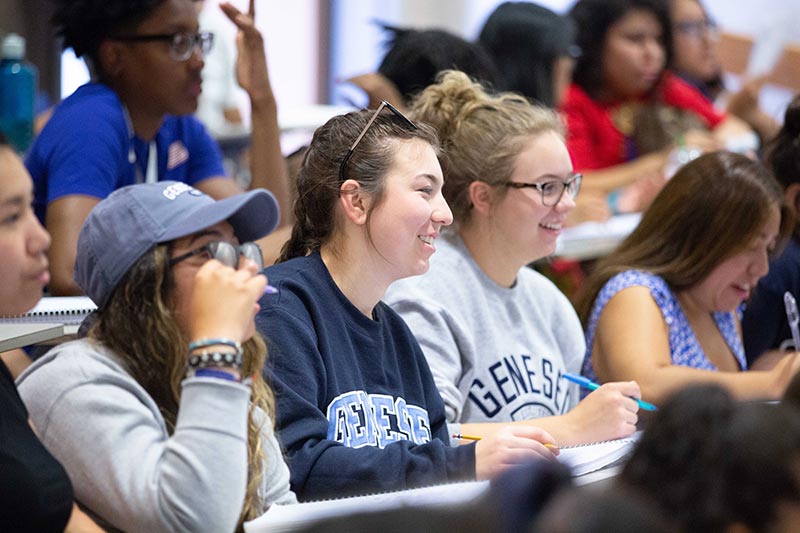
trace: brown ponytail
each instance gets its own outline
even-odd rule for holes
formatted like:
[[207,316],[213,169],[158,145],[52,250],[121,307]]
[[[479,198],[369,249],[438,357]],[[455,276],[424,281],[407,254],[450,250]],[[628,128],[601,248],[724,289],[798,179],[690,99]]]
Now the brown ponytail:
[[[374,110],[362,110],[335,117],[316,130],[306,153],[295,183],[295,200],[293,208],[295,221],[291,237],[284,246],[278,262],[304,256],[317,251],[334,236],[336,228],[335,210],[341,184],[339,173],[341,164],[353,143],[374,114]],[[416,130],[400,117],[385,111],[371,125],[352,153],[344,168],[344,179],[355,179],[366,193],[372,195],[375,200],[372,208],[380,204],[383,194],[385,177],[394,160],[396,140],[420,139],[428,143],[438,152],[438,140],[434,131],[428,126],[418,123]]]

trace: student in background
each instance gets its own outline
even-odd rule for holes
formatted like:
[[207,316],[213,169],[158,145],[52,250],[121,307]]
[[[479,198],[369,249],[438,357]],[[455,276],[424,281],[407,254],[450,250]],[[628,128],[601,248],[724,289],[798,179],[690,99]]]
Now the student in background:
[[[569,12],[578,30],[576,43],[583,53],[575,65],[572,84],[561,107],[567,122],[567,145],[576,169],[584,174],[584,186],[587,191],[598,191],[604,194],[637,183],[635,187],[608,197],[613,209],[619,211],[637,211],[644,208],[664,184],[664,169],[671,151],[685,145],[701,151],[720,149],[728,137],[748,131],[742,123],[719,112],[698,91],[665,70],[671,49],[671,26],[666,3],[656,0],[579,0]],[[652,142],[662,128],[668,127],[658,108],[665,109],[687,123],[679,125],[674,136],[666,136],[666,147]],[[653,115],[657,119],[654,127],[644,134],[637,130],[649,128],[637,124],[640,118]],[[645,150],[640,148],[639,143],[652,145]]]
[[736,531],[797,531],[800,526],[800,472],[797,467],[800,460],[800,411],[792,407],[762,403],[739,403],[724,389],[715,385],[695,385],[678,392],[663,404],[652,419],[618,479],[623,485],[652,499],[681,531],[727,532]]
[[790,354],[776,362],[770,370],[748,371],[740,333],[740,307],[768,269],[769,254],[791,230],[792,219],[783,202],[782,190],[766,168],[742,155],[716,151],[697,158],[681,168],[658,195],[635,230],[608,256],[599,260],[587,282],[578,310],[586,329],[587,352],[582,374],[599,382],[636,379],[645,398],[658,404],[674,391],[695,382],[711,382],[725,387],[738,399],[778,399],[800,366],[800,356]]
[[535,102],[551,108],[560,104],[572,79],[572,72],[575,61],[580,55],[580,49],[574,44],[576,31],[572,20],[537,4],[526,2],[503,2],[489,16],[479,34],[478,42],[491,56],[498,71],[497,89],[519,93]]
[[[3,530],[24,532],[101,531],[73,504],[73,488],[66,471],[42,444],[34,433],[28,419],[28,413],[15,387],[13,378],[4,362],[0,360],[0,482],[0,522]],[[19,315],[28,311],[38,302],[49,279],[46,254],[51,238],[37,220],[31,207],[32,195],[32,182],[22,163],[4,137],[0,133],[0,253],[3,259],[0,271],[3,281],[0,291],[0,316]]]
[[[788,291],[800,301],[800,227],[796,216],[800,213],[800,97],[796,97],[786,110],[783,126],[773,140],[766,148],[766,163],[783,188],[785,200],[795,219],[795,224],[792,234],[780,256],[771,263],[769,273],[761,279],[745,310],[742,325],[745,350],[749,364],[761,365],[784,355],[782,346],[792,337],[784,304],[784,294]],[[798,351],[800,347],[791,345],[791,349]]]
[[71,474],[78,501],[104,523],[125,531],[232,531],[244,520],[261,515],[271,504],[296,502],[288,486],[289,474],[272,430],[273,397],[259,373],[267,354],[263,340],[255,331],[254,316],[267,281],[259,272],[260,253],[253,243],[274,228],[278,220],[277,203],[269,193],[261,189],[217,201],[184,183],[169,181],[123,187],[102,200],[90,213],[78,241],[77,283],[99,308],[86,338],[61,344],[36,361],[18,380],[21,394],[43,441]]
[[492,97],[461,72],[449,71],[419,95],[411,107],[412,118],[433,126],[448,150],[440,156],[445,181],[443,193],[454,214],[455,226],[443,232],[426,274],[394,282],[385,299],[405,320],[421,346],[445,404],[446,417],[452,432],[483,436],[495,433],[508,422],[544,428],[563,446],[626,437],[635,431],[638,405],[629,396],[640,396],[639,386],[632,382],[607,384],[580,403],[578,388],[560,377],[564,372],[579,373],[586,348],[580,322],[569,301],[547,278],[525,266],[552,253],[581,184],[581,176],[574,173],[563,139],[563,124],[556,113],[508,92]]
[[333,118],[315,132],[296,182],[295,226],[279,263],[265,270],[280,295],[262,299],[256,327],[270,342],[271,358],[266,370],[275,389],[278,432],[287,453],[293,489],[301,500],[394,490],[455,480],[491,478],[509,466],[540,456],[553,459],[555,455],[543,444],[555,442],[543,429],[513,426],[476,443],[451,448],[443,403],[419,344],[401,318],[380,300],[393,281],[426,272],[441,228],[450,224],[453,217],[442,195],[442,172],[437,158],[438,142],[430,126],[414,124],[389,104],[372,111],[360,111]]
[[473,43],[444,30],[432,29],[421,30],[383,26],[388,36],[387,43],[388,48],[376,73],[365,74],[347,80],[365,91],[369,97],[369,107],[375,109],[382,100],[387,100],[400,110],[404,109],[415,95],[434,82],[439,72],[450,69],[460,70],[479,81],[489,86],[494,85],[497,78],[497,71],[491,57],[479,44]]
[[699,90],[711,102],[721,101],[728,113],[736,116],[748,124],[759,136],[764,143],[772,138],[781,126],[760,108],[758,98],[764,79],[746,80],[741,90],[732,94],[725,94],[723,75],[718,53],[719,31],[700,0],[670,0],[670,9],[673,37],[672,60],[670,67],[676,74]]
[[[222,198],[241,192],[238,185],[224,174],[220,150],[203,127],[191,114],[195,111],[201,89],[203,54],[213,45],[213,35],[198,32],[198,19],[193,0],[97,0],[75,1],[59,0],[54,17],[55,25],[65,44],[88,61],[94,79],[61,103],[29,151],[26,164],[34,180],[36,214],[54,238],[49,254],[51,269],[50,291],[54,294],[79,294],[73,278],[77,238],[82,224],[95,204],[119,187],[144,181],[169,180],[181,181],[197,187],[213,197]],[[271,188],[286,208],[288,193],[285,163],[280,152],[277,109],[267,73],[262,36],[253,24],[253,0],[248,14],[243,14],[228,3],[222,9],[241,31],[237,71],[238,80],[251,97],[253,125],[252,187]],[[268,253],[281,245],[264,241]]]

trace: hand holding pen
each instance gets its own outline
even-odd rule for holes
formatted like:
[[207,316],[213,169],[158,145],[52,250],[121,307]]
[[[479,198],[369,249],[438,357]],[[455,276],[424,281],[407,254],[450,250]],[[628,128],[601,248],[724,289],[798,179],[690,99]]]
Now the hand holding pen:
[[[602,386],[582,376],[565,372],[562,377],[587,389],[593,391],[598,389]],[[656,406],[639,398],[631,396],[631,400],[632,398],[642,410],[653,411],[658,410]]]
[[555,441],[551,435],[544,430],[535,426],[503,424],[499,430],[478,440],[475,447],[475,457],[476,479],[492,479],[511,467],[528,463],[533,460],[543,458],[555,462],[558,451]]

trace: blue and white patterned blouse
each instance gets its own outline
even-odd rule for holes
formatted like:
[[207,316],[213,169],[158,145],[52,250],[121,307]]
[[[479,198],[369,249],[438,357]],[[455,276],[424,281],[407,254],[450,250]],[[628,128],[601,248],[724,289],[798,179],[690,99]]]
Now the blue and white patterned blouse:
[[[615,275],[606,283],[597,296],[592,309],[586,334],[587,350],[581,373],[592,380],[597,380],[591,360],[593,340],[601,313],[612,297],[625,288],[636,286],[647,287],[657,304],[669,329],[669,342],[672,364],[713,371],[717,370],[716,366],[707,358],[687,319],[675,295],[667,283],[659,276],[642,271],[630,270]],[[736,326],[736,315],[732,312],[714,312],[712,315],[724,339],[743,371],[747,368],[742,342]]]

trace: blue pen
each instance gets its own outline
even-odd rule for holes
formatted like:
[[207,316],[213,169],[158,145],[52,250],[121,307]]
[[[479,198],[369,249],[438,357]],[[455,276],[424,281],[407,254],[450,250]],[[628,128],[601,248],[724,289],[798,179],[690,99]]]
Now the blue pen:
[[[565,373],[561,376],[567,380],[577,384],[582,387],[586,388],[593,391],[599,388],[600,385],[582,376],[569,373]],[[658,410],[656,406],[640,399],[631,397],[632,399],[636,401],[641,409],[652,411]]]

